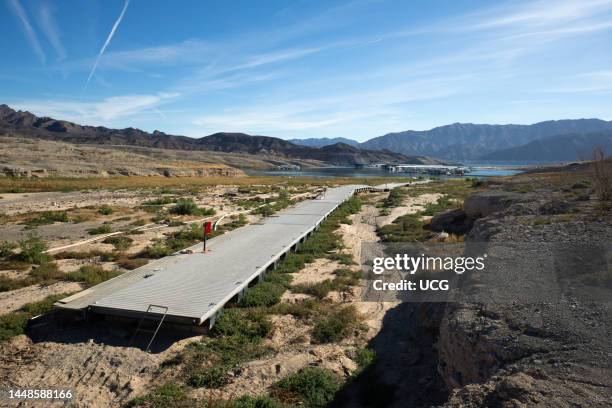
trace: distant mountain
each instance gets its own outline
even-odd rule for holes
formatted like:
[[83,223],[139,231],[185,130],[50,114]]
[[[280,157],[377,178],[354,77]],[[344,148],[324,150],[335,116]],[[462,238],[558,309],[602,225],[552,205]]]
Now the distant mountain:
[[495,151],[520,146],[539,139],[571,133],[582,134],[612,130],[612,122],[595,119],[580,119],[574,120],[547,121],[529,125],[505,125],[467,124],[459,123],[438,127],[425,131],[408,131],[389,134],[371,139],[359,145],[360,148],[380,150],[384,149],[409,155],[415,155],[430,156],[453,160],[476,159]]
[[607,155],[612,154],[612,130],[606,132],[579,134],[571,134],[548,137],[536,140],[520,146],[501,150],[478,157],[482,160],[501,161],[546,161],[550,162],[559,161],[573,161],[583,159],[591,159],[595,148],[600,146]]
[[340,137],[334,138],[318,138],[296,139],[290,139],[289,142],[299,145],[313,147],[318,147],[318,148],[339,143],[342,143],[353,146],[358,146],[359,142],[351,139]]
[[84,126],[69,122],[46,117],[39,117],[27,111],[16,111],[5,105],[0,105],[0,134],[13,135],[21,137],[35,138],[79,144],[132,146],[194,151],[200,150],[257,155],[268,155],[284,159],[315,160],[330,165],[348,165],[386,162],[399,163],[438,161],[428,158],[415,158],[388,151],[374,151],[355,147],[340,143],[328,146],[322,149],[298,145],[282,139],[264,136],[253,136],[242,133],[218,133],[200,138],[193,138],[167,134],[157,131],[150,133],[135,128],[113,129],[102,127]]

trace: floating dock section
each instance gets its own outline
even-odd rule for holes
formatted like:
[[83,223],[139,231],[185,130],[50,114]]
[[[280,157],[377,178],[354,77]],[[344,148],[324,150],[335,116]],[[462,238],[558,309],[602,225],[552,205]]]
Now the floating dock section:
[[286,253],[294,249],[303,241],[341,204],[355,193],[361,191],[385,191],[407,183],[392,183],[373,187],[365,185],[349,185],[328,189],[320,199],[303,201],[270,217],[265,218],[261,223],[247,225],[214,238],[207,243],[207,252],[202,252],[202,243],[191,247],[186,251],[157,260],[59,301],[54,306],[59,309],[125,317],[142,318],[152,314],[163,315],[166,322],[199,326],[207,324],[211,328],[226,302],[242,295],[251,284],[262,278]]

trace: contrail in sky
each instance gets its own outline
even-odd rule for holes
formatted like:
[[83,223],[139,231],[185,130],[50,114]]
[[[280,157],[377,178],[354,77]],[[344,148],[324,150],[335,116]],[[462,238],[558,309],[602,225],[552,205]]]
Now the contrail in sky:
[[115,22],[109,34],[98,55],[89,75],[87,80],[86,85],[87,86],[96,70],[100,60],[106,49],[112,39],[114,35],[116,30],[121,22],[128,7],[130,0],[126,0],[124,4],[123,8],[119,16]]

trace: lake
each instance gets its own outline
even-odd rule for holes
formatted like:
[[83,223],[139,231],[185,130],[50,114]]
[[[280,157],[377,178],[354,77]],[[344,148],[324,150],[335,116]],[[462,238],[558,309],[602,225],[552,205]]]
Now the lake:
[[[266,175],[279,176],[302,177],[354,177],[358,178],[371,177],[405,177],[416,176],[412,173],[397,173],[387,172],[381,169],[375,168],[332,167],[305,169],[300,171],[288,170],[272,170],[268,171],[256,170],[245,170],[248,175]],[[523,172],[515,168],[498,167],[487,165],[485,166],[472,166],[473,171],[462,176],[441,176],[441,178],[487,177],[496,176],[509,176]]]

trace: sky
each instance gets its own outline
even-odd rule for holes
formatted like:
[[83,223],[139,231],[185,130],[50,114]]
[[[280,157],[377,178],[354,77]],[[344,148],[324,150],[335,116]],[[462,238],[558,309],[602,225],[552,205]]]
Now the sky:
[[41,115],[87,124],[119,128],[130,127],[198,137],[221,131],[240,132],[286,138],[347,137],[362,141],[394,131],[427,129],[455,122],[528,124],[551,119],[591,118],[612,119],[612,0],[447,1],[401,0],[186,1],[136,0],[0,0],[0,103]]

